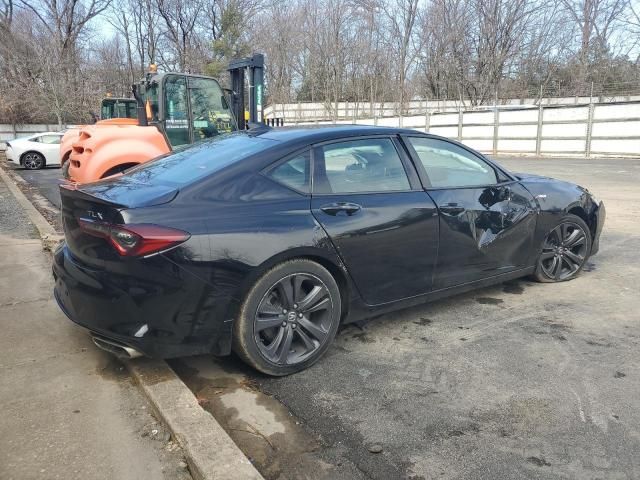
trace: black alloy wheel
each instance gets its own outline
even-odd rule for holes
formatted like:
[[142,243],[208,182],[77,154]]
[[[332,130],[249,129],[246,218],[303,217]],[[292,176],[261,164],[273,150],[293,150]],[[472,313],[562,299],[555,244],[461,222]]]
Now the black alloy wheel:
[[305,360],[323,345],[329,334],[333,315],[333,306],[327,286],[317,277],[304,273],[290,275],[280,280],[268,290],[258,307],[254,321],[254,334],[256,343],[262,355],[269,361],[277,365],[295,364]]
[[45,159],[40,153],[36,152],[27,152],[23,158],[23,165],[25,169],[32,170],[42,169],[45,164]]
[[588,258],[591,248],[591,239],[588,227],[580,217],[569,215],[549,232],[544,240],[535,275],[539,281],[548,282],[556,282],[569,280],[575,277],[582,269]]
[[312,261],[300,259],[286,262],[269,271],[254,285],[243,305],[240,317],[234,328],[234,350],[246,361],[262,372],[272,375],[286,375],[306,368],[319,359],[326,350],[334,337],[340,320],[341,302],[339,289],[331,274],[323,267]]

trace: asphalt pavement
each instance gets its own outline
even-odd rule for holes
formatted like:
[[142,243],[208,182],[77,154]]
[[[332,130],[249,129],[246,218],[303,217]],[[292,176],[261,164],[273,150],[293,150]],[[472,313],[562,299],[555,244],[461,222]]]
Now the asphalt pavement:
[[640,159],[529,159],[498,159],[510,169],[548,175],[574,181],[591,189],[607,205],[607,220],[599,254],[591,259],[579,279],[561,284],[540,284],[522,279],[376,318],[362,324],[343,327],[325,358],[306,371],[279,380],[258,375],[232,357],[217,360],[204,356],[173,361],[172,366],[227,429],[248,456],[256,459],[266,478],[421,479],[640,479],[640,357],[640,315],[637,303],[640,296]]
[[59,185],[62,180],[61,168],[57,167],[48,167],[41,170],[27,170],[17,166],[13,166],[15,172],[19,174],[24,180],[37,187],[41,195],[42,195],[58,208],[60,208],[60,204]]

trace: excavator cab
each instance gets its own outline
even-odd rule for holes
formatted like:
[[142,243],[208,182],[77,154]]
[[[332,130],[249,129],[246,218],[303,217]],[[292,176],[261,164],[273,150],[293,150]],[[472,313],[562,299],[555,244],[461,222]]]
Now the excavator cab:
[[[249,58],[231,62],[228,70],[231,76],[232,89],[228,98],[216,79],[192,74],[168,72],[160,73],[153,65],[141,81],[132,86],[136,107],[135,118],[114,118],[83,127],[65,143],[66,152],[61,148],[63,162],[63,174],[66,179],[79,183],[93,182],[122,172],[134,166],[201,140],[262,123],[263,79],[264,57],[258,53]],[[248,101],[249,122],[245,122],[245,97]]]
[[220,84],[213,78],[181,73],[149,73],[141,83],[134,85],[134,95],[136,95],[139,126],[154,125],[164,134],[172,149],[223,133],[227,133],[237,129],[237,124]]

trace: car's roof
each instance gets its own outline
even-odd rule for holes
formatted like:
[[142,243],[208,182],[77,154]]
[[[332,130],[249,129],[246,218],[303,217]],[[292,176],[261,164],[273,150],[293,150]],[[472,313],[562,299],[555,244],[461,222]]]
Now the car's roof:
[[308,126],[282,127],[265,129],[259,128],[254,133],[263,138],[267,138],[272,140],[289,142],[292,141],[298,141],[306,143],[315,143],[352,136],[382,135],[413,134],[420,133],[413,130],[391,127],[387,127],[363,125],[343,125],[319,126],[312,125]]

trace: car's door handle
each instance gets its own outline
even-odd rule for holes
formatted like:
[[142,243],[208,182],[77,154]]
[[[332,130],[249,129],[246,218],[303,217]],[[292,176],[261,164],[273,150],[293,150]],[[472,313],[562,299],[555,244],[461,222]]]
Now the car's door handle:
[[455,216],[465,211],[465,208],[456,203],[448,203],[440,206],[440,211],[444,213],[445,214]]
[[337,202],[335,203],[327,204],[320,207],[320,210],[329,215],[336,216],[341,212],[345,212],[349,216],[350,216],[360,211],[363,208],[359,205],[354,203],[344,202]]

